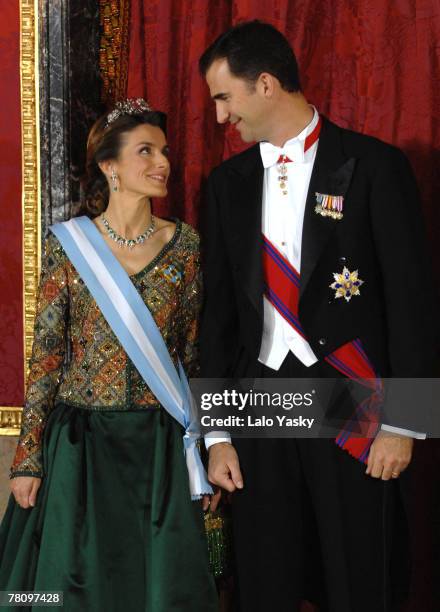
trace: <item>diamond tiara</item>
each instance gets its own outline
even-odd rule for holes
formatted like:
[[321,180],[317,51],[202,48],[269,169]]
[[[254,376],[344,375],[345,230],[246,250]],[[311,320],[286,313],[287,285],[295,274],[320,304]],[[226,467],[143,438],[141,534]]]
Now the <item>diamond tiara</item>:
[[147,111],[153,111],[152,107],[142,98],[129,98],[125,100],[117,102],[114,109],[108,114],[105,127],[106,128],[121,116],[124,115],[138,115],[143,113]]

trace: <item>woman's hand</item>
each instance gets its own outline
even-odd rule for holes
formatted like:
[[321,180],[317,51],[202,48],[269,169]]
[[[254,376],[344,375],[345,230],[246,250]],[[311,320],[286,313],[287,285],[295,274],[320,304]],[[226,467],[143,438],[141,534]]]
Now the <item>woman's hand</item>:
[[211,496],[206,494],[202,496],[202,508],[205,513],[208,509],[210,504],[210,500]]
[[41,478],[24,476],[18,476],[10,479],[10,485],[12,493],[13,494],[18,505],[26,509],[30,507],[34,507],[36,503],[37,492],[41,484]]
[[209,510],[214,512],[216,509],[220,500],[222,493],[221,489],[219,487],[214,494],[212,496],[208,495],[204,495],[202,499],[202,507],[205,512],[209,509]]

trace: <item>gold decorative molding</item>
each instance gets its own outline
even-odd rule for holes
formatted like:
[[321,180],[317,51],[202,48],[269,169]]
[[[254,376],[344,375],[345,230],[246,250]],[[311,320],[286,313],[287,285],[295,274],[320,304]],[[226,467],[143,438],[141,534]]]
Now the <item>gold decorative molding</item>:
[[0,435],[13,436],[18,435],[21,427],[22,407],[0,407]]
[[[38,52],[38,0],[20,0],[20,69],[21,103],[22,159],[22,213],[23,235],[23,307],[24,353],[23,375],[26,386],[27,369],[32,348],[33,330],[41,255],[41,226],[39,164],[39,105]],[[18,435],[20,430],[22,407],[0,407],[0,435]]]
[[21,0],[20,4],[21,10],[21,97],[22,121],[22,191],[23,213],[23,290],[24,304],[24,355],[25,359],[24,372],[26,377],[28,363],[31,355],[37,290],[41,257],[41,229],[39,162],[39,120],[38,45],[38,2],[34,0]]

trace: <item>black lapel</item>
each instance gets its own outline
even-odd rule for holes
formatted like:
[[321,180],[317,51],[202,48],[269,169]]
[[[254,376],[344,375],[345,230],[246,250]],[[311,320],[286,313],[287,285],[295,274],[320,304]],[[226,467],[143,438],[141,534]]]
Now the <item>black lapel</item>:
[[337,224],[343,222],[335,220],[330,217],[323,217],[315,212],[316,200],[316,192],[324,194],[339,195],[346,195],[355,165],[355,158],[347,158],[342,151],[341,129],[327,120],[324,119],[319,139],[317,152],[311,178],[306,202],[303,227],[301,251],[300,294],[301,299],[320,256]]
[[231,208],[229,217],[232,237],[236,256],[235,261],[238,265],[243,289],[261,317],[263,312],[263,297],[262,244],[261,232],[262,214],[262,196],[264,169],[262,163],[258,145],[256,145],[238,157],[237,162],[230,166],[232,191],[230,195]]

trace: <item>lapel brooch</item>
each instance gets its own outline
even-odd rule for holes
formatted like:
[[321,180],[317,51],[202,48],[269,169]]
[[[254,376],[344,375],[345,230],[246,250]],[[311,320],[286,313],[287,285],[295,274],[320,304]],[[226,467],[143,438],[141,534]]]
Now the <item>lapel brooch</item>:
[[343,217],[343,209],[344,197],[340,195],[336,195],[322,194],[315,191],[316,201],[315,212],[325,217],[330,217],[336,220],[341,220]]
[[343,297],[348,303],[353,295],[360,295],[359,287],[364,283],[358,276],[358,270],[350,272],[347,267],[344,267],[342,273],[332,273],[335,280],[329,287],[335,290],[335,298]]

